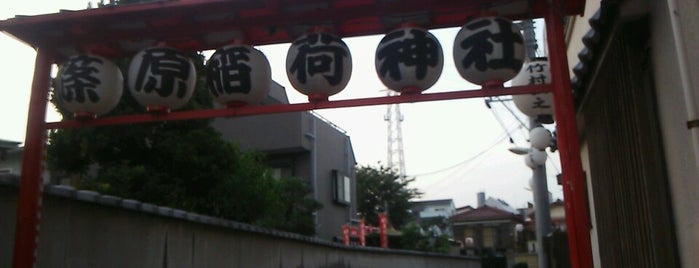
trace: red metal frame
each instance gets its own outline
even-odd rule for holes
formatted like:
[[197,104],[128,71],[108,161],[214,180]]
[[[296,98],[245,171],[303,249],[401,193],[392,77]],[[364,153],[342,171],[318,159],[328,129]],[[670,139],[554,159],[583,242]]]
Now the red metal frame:
[[42,173],[43,157],[46,137],[45,116],[48,102],[52,56],[45,49],[39,49],[37,54],[28,114],[28,119],[25,137],[21,178],[19,186],[17,217],[15,229],[15,249],[13,255],[13,267],[33,267],[35,260],[41,209],[42,188],[43,184]]
[[[59,52],[82,51],[95,53],[110,58],[129,56],[136,52],[119,46],[122,41],[153,39],[184,51],[216,49],[232,40],[208,38],[206,34],[239,32],[246,44],[257,45],[290,42],[310,27],[321,25],[330,28],[336,35],[344,37],[383,34],[404,22],[412,22],[427,29],[461,26],[470,18],[494,13],[513,20],[544,17],[548,0],[509,0],[503,1],[481,0],[436,0],[432,1],[416,0],[381,1],[375,0],[335,0],[331,1],[317,0],[181,0],[102,8],[12,19],[0,23],[0,30],[6,31],[32,45],[42,42],[51,43]],[[584,6],[584,0],[567,0],[565,14],[580,14]],[[64,53],[61,58],[71,56]]]
[[572,91],[568,68],[563,22],[563,13],[554,7],[562,5],[561,0],[554,0],[545,17],[546,27],[549,49],[550,67],[552,79],[559,152],[563,176],[563,190],[565,201],[565,209],[568,232],[568,240],[572,267],[593,267],[589,226],[590,218],[587,205],[588,200],[585,194],[587,188],[582,167],[575,106],[573,102]]
[[551,91],[551,85],[530,85],[506,88],[496,88],[484,90],[469,90],[434,93],[412,94],[356,99],[288,104],[234,107],[221,109],[182,111],[167,113],[158,113],[118,116],[84,120],[75,120],[47,123],[47,128],[51,129],[122,124],[144,123],[148,122],[199,119],[218,117],[243,116],[277,113],[293,112],[324,109],[354,107],[401,103],[407,103],[431,101],[469,98],[493,96],[540,93]]
[[[320,109],[519,94],[552,91],[554,95],[559,147],[563,174],[570,254],[573,267],[592,267],[591,247],[589,233],[589,218],[579,149],[578,134],[566,58],[562,16],[573,14],[582,14],[585,0],[515,0],[503,1],[481,0],[438,0],[434,1],[414,0],[384,1],[368,0],[269,0],[261,1],[239,0],[182,0],[114,7],[17,18],[0,21],[0,29],[35,47],[38,51],[32,88],[20,186],[13,261],[13,268],[34,266],[40,219],[43,156],[47,129],[217,117],[275,113]],[[153,39],[184,51],[196,51],[216,48],[232,40],[213,40],[206,35],[239,31],[246,43],[256,45],[288,42],[312,25],[330,26],[337,35],[344,37],[377,34],[383,34],[400,23],[411,20],[428,29],[461,26],[468,18],[494,12],[514,20],[545,17],[549,47],[552,81],[552,86],[533,86],[423,94],[409,94],[398,96],[279,105],[174,112],[167,114],[147,114],[110,117],[91,120],[45,123],[45,117],[48,95],[51,64],[60,61],[76,51],[94,53],[108,57],[125,57],[136,52],[122,46],[120,41]],[[53,53],[46,50],[49,43]]]

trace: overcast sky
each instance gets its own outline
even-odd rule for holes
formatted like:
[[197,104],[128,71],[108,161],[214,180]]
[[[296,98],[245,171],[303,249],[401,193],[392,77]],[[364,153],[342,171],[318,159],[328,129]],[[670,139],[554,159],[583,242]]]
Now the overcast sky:
[[[507,149],[513,146],[528,147],[526,139],[528,131],[522,128],[511,112],[500,103],[492,103],[493,110],[486,108],[483,98],[405,104],[401,104],[401,110],[404,116],[402,131],[407,176],[417,178],[413,186],[425,192],[423,200],[452,198],[457,206],[476,205],[476,192],[485,191],[487,196],[503,199],[515,207],[522,207],[532,200],[532,194],[527,189],[532,172],[524,163],[523,157],[510,153]],[[23,142],[35,54],[32,48],[5,34],[0,34],[2,84],[0,91],[1,139]],[[386,106],[364,107],[321,110],[317,112],[345,130],[351,138],[358,164],[377,166],[379,162],[385,165],[387,156],[387,127],[384,117]],[[333,96],[329,100],[373,97],[386,95],[385,87],[379,80],[374,68],[374,52],[382,36],[368,36],[342,39],[349,45],[353,61],[353,72],[350,82],[343,92]],[[425,93],[463,90],[474,90],[479,88],[468,83],[459,76],[454,66],[451,53],[453,40],[459,29],[451,28],[430,31],[438,37],[444,52],[444,66],[442,74],[436,85]],[[1,0],[0,19],[10,18],[16,15],[32,15],[56,12],[61,9],[84,9],[89,1],[79,0],[46,1],[39,4],[29,1]],[[307,98],[295,91],[288,81],[284,67],[288,44],[257,47],[265,53],[272,66],[273,79],[285,87],[292,103],[305,102]],[[555,198],[562,198],[562,190],[555,182],[555,174],[559,173],[560,166],[556,152],[547,164],[549,190]],[[48,107],[47,121],[61,120],[52,107]],[[513,105],[509,102],[510,109],[525,120]],[[516,144],[510,144],[508,135],[512,137]]]

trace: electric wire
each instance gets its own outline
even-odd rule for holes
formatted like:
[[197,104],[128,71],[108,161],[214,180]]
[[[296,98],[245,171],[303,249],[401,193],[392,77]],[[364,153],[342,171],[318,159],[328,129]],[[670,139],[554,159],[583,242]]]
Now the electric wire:
[[[457,176],[460,174],[465,174],[467,173],[479,165],[478,164],[485,160],[488,153],[492,152],[491,150],[487,150],[482,152],[476,157],[472,159],[466,164],[459,166],[459,168],[450,173],[442,179],[429,185],[425,185],[422,189],[426,192],[432,192],[439,191],[435,189],[441,189],[445,185],[452,185],[455,183],[463,183],[464,176]],[[506,138],[504,137],[500,139],[500,143]]]
[[505,132],[506,136],[508,137],[511,144],[514,144],[514,141],[510,133],[504,123],[502,119],[489,103],[490,103],[490,99],[486,99],[486,105],[489,109],[495,118],[496,120]]
[[521,119],[507,104],[498,97],[493,97],[495,98],[500,102],[505,109],[519,122],[521,126],[529,131],[530,131],[530,129]]
[[[434,171],[413,175],[412,177],[419,178],[420,176],[424,176],[431,175],[455,169],[457,169],[445,176],[441,180],[419,187],[426,192],[430,192],[431,190],[446,184],[452,184],[456,179],[461,180],[463,176],[455,176],[455,174],[463,174],[467,171],[475,167],[477,165],[469,165],[475,162],[473,161],[480,160],[484,160],[483,156],[492,151],[496,146],[500,144],[509,137],[504,130],[492,145],[490,145],[486,148],[474,155],[463,161],[449,167],[441,169]],[[518,126],[514,126],[514,130],[520,127]],[[506,130],[509,128],[504,128]]]
[[417,177],[422,176],[431,175],[444,172],[458,167],[464,165],[465,165],[489,151],[499,144],[507,138],[508,138],[508,135],[504,135],[495,142],[483,150],[461,162],[459,162],[448,167],[433,171],[426,172],[418,174],[414,174],[409,177]]

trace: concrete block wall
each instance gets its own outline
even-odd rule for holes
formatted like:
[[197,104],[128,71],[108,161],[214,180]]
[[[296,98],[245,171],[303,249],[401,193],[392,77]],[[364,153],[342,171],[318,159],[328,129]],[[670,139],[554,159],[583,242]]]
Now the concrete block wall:
[[[405,267],[409,268],[438,267],[481,267],[478,259],[415,252],[349,247],[327,241],[206,216],[87,191],[80,191],[64,186],[45,186],[41,229],[39,241],[37,267],[248,267]],[[17,200],[16,177],[0,176],[0,267],[11,267]]]

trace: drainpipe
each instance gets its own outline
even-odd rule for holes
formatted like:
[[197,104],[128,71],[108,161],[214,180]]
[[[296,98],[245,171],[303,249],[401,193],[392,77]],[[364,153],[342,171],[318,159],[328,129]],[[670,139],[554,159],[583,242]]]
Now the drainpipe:
[[[696,160],[699,160],[699,115],[696,102],[697,98],[692,88],[687,64],[686,57],[679,19],[679,11],[676,0],[668,0],[669,17],[670,19],[676,52],[680,78],[687,112],[687,126],[690,132],[694,156]],[[695,168],[699,174],[699,161],[695,161]]]
[[[316,120],[315,116],[310,113],[306,113],[309,117],[309,132],[306,133],[305,136],[310,142],[310,170],[309,174],[311,181],[313,193],[313,199],[318,201],[317,173],[317,163],[316,140]],[[319,225],[318,222],[318,213],[316,210],[313,214],[316,233],[317,234]]]
[[[345,168],[347,176],[351,175],[354,164],[351,160],[350,147],[351,149],[350,137],[345,134],[345,145],[344,149],[346,165]],[[353,202],[355,202],[355,195],[350,196],[350,200],[348,208],[348,221],[352,219],[354,216],[352,212],[353,212]],[[351,181],[350,184],[350,193],[351,195],[353,189],[356,191],[356,189],[352,188],[351,185]]]

